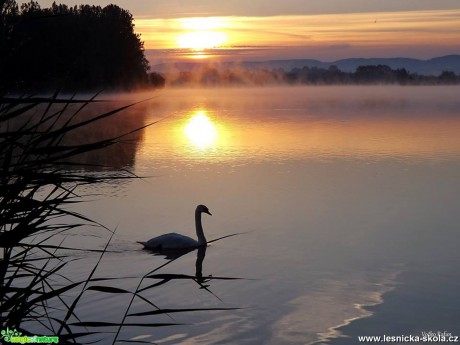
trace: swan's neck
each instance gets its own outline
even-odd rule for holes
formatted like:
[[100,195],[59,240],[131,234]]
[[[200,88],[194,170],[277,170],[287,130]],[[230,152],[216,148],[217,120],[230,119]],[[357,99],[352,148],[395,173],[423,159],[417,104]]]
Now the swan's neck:
[[205,245],[207,242],[206,238],[205,238],[202,226],[201,219],[201,212],[196,211],[195,214],[195,218],[196,232],[198,239],[198,244],[201,245]]

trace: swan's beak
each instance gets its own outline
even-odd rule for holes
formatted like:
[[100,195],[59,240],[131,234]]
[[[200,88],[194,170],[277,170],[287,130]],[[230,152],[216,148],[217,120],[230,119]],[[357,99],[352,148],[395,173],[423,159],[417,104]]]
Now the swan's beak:
[[207,214],[212,216],[212,215],[209,210],[208,211],[204,211],[206,214],[207,212]]

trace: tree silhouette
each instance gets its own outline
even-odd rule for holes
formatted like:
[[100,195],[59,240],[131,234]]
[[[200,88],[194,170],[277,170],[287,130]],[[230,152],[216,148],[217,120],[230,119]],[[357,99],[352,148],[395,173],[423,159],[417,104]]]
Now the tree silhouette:
[[109,5],[105,7],[85,5],[70,7],[66,5],[53,3],[51,7],[42,9],[38,3],[34,1],[21,5],[20,10],[14,0],[8,0],[1,2],[0,39],[1,46],[0,71],[1,75],[0,88],[12,90],[29,91],[38,91],[59,89],[73,91],[101,89],[129,89],[139,86],[145,86],[148,82],[148,63],[144,55],[143,43],[134,31],[133,17],[129,12],[115,5]]

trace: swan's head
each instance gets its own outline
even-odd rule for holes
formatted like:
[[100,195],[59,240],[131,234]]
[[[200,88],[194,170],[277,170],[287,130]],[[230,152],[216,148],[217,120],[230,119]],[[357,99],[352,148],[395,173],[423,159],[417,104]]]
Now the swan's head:
[[212,215],[209,210],[205,205],[198,205],[196,209],[196,212],[199,213],[205,213],[212,216]]

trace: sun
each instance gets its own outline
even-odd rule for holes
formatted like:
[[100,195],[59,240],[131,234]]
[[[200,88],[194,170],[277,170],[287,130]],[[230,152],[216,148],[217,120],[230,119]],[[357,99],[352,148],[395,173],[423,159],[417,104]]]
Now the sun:
[[223,30],[227,25],[222,18],[214,17],[202,18],[185,18],[181,20],[182,29],[185,31],[177,36],[177,44],[179,48],[200,51],[207,49],[215,48],[221,46],[227,42],[228,38]]
[[180,35],[177,39],[178,44],[179,48],[188,49],[192,49],[197,51],[219,47],[227,41],[227,38],[225,34],[221,32],[209,31],[193,31]]
[[214,145],[217,137],[217,131],[215,126],[208,116],[204,110],[199,110],[190,118],[187,124],[184,129],[184,131],[187,137],[194,146],[201,149],[204,149]]

